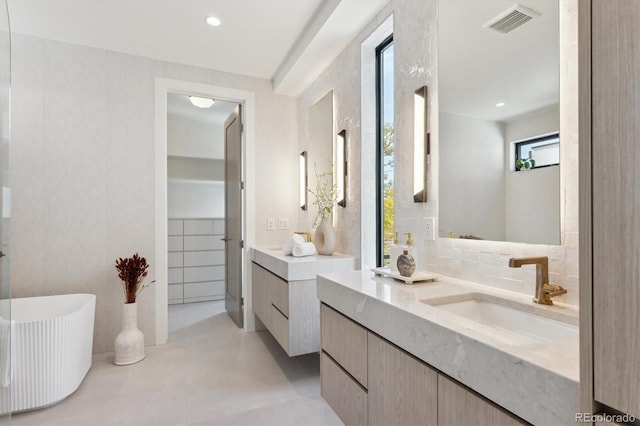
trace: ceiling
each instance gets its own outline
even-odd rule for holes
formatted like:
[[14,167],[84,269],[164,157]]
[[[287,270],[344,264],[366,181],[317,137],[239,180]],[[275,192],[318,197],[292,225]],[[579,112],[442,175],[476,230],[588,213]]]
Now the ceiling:
[[[516,4],[516,0],[441,0],[439,8],[440,15],[439,66],[439,88],[438,99],[440,112],[444,112],[492,121],[507,121],[534,111],[542,110],[559,103],[559,0],[522,0],[518,3],[542,14],[509,33],[503,34],[484,28],[484,24],[501,12]],[[496,107],[497,102],[505,102],[504,107]]]
[[[275,92],[296,96],[332,61],[389,0],[8,0],[12,32],[179,63],[272,80]],[[210,27],[203,20],[210,15],[216,15],[223,23],[218,27]],[[313,51],[313,58],[309,59],[308,51]]]

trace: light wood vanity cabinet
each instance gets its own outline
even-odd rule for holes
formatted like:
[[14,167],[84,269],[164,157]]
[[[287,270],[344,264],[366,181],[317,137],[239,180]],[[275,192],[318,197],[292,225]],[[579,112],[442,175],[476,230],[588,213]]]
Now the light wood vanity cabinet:
[[252,263],[252,291],[253,311],[290,357],[320,351],[319,301],[316,296],[316,280],[286,281],[256,263]]
[[253,311],[268,329],[269,328],[270,308],[269,291],[269,287],[268,283],[269,277],[266,273],[267,271],[255,263],[252,262],[251,269],[252,267],[252,295]]
[[329,357],[326,352],[321,352],[321,394],[327,402],[346,425],[364,425],[368,424],[368,400],[367,391],[334,360]]
[[257,326],[262,322],[290,357],[320,351],[320,304],[317,294],[316,276],[320,273],[352,271],[354,267],[354,257],[334,253],[332,256],[314,256],[296,257],[284,255],[281,249],[253,247],[251,251],[251,299],[252,309],[258,319]]
[[368,333],[366,329],[324,304],[321,307],[321,318],[322,322],[321,333],[322,350],[332,358],[366,389],[367,385],[367,341]]
[[328,306],[321,304],[321,395],[346,425],[449,425],[453,426],[476,425],[517,425],[526,424],[502,409],[441,374],[435,369]]
[[368,338],[368,413],[369,425],[438,425],[437,385],[438,375],[436,371],[406,352],[396,347],[369,331]]
[[442,375],[438,375],[438,425],[447,426],[474,426],[478,425],[509,426],[522,425],[527,423],[521,422],[506,412],[479,396],[468,390],[464,387]]
[[[580,266],[585,265],[585,270],[580,270],[581,277],[592,274],[593,374],[594,400],[618,411],[640,418],[640,266],[639,260],[640,198],[640,145],[638,141],[640,106],[638,83],[640,79],[640,2],[636,0],[596,1],[591,2],[591,130],[591,152],[591,204],[588,199],[580,208],[583,230],[587,235],[592,230],[592,254],[588,254],[581,252]],[[581,338],[586,344],[580,349],[586,353],[591,349],[588,345],[591,336],[585,333]],[[588,385],[590,378],[588,368],[581,378]],[[588,213],[592,212],[592,229],[589,229]],[[584,293],[589,294],[585,285]],[[585,306],[591,301],[585,300]],[[583,297],[582,284],[580,292]]]

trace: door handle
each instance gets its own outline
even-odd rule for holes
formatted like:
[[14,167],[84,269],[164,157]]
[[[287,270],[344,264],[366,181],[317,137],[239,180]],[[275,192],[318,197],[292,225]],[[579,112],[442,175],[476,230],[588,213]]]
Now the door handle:
[[225,238],[221,238],[221,241],[226,241],[224,242],[229,241],[233,239],[229,238],[223,237]]

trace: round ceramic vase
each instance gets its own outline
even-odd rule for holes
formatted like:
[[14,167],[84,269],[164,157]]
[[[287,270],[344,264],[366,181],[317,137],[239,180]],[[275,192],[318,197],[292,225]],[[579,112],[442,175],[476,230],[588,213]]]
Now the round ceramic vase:
[[337,241],[337,234],[331,223],[330,218],[323,218],[321,221],[314,234],[313,242],[319,255],[332,255],[335,250],[335,248]]

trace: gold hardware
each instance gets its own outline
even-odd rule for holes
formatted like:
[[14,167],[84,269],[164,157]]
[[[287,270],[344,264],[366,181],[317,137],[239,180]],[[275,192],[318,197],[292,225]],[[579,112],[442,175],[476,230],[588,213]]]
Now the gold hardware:
[[523,265],[528,264],[532,264],[536,265],[536,287],[533,302],[536,303],[546,305],[553,305],[551,298],[559,295],[566,294],[567,290],[558,285],[549,284],[548,279],[548,257],[545,256],[541,257],[517,258],[511,258],[509,261],[509,267],[514,268],[519,268]]
[[312,242],[312,236],[311,232],[305,231],[297,231],[293,233],[303,236],[305,238],[306,242]]

